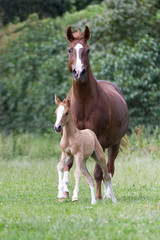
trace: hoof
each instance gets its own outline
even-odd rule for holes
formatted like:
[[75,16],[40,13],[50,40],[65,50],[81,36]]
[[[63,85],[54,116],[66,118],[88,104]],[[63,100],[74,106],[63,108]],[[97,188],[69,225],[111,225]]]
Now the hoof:
[[95,200],[90,203],[93,205],[94,205],[98,202]]
[[69,192],[64,192],[64,197],[65,199],[69,199]]
[[100,195],[96,196],[96,200],[101,200],[102,198],[101,194],[100,196],[98,196]]
[[117,204],[117,199],[115,198],[111,200],[113,201],[112,202],[116,204]]
[[64,200],[64,198],[59,198],[59,202],[63,202]]
[[72,197],[72,202],[74,202],[78,201],[78,198],[76,197]]

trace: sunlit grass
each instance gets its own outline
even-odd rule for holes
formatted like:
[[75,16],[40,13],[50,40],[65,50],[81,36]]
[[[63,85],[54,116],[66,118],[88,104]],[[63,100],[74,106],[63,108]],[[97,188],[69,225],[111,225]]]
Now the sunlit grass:
[[[59,135],[54,135],[36,136],[26,135],[20,136],[15,136],[16,142],[13,150],[11,137],[2,137],[0,164],[0,239],[6,240],[23,239],[57,239],[64,239],[68,240],[75,239],[119,239],[158,239],[160,226],[160,177],[159,152],[156,151],[153,156],[152,152],[134,151],[127,151],[120,153],[115,165],[116,170],[113,180],[113,187],[118,203],[114,204],[109,200],[98,201],[97,205],[91,207],[91,201],[90,190],[85,178],[83,176],[80,183],[80,192],[78,202],[72,203],[71,198],[74,186],[74,166],[70,173],[70,199],[59,204],[57,197],[57,193],[58,179],[56,166],[60,158]],[[93,175],[94,162],[91,159],[87,161],[89,170]],[[11,152],[5,155],[3,149],[9,146]]]

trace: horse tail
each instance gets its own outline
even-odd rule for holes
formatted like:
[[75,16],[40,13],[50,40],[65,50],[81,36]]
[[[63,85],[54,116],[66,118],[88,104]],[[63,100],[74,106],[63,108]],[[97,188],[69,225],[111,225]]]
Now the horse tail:
[[129,147],[130,143],[129,145],[129,141],[127,135],[125,135],[122,139],[120,145],[120,149],[123,153],[123,148],[125,148],[125,149]]

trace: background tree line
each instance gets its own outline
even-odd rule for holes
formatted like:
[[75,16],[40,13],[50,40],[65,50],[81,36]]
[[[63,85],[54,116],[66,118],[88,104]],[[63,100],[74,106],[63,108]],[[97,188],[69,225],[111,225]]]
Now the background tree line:
[[3,24],[7,24],[7,23],[15,21],[17,19],[21,20],[19,21],[23,21],[32,13],[37,13],[40,18],[47,17],[47,16],[52,17],[60,16],[67,11],[74,12],[72,11],[77,11],[82,9],[88,5],[92,3],[93,4],[102,2],[102,0],[50,0],[0,0],[0,5],[1,11],[3,14]]
[[91,49],[90,56],[91,67],[94,75],[97,79],[105,79],[118,85],[123,92],[128,105],[130,117],[130,129],[138,125],[150,126],[152,129],[159,125],[160,117],[160,30],[160,4],[158,0],[148,1],[150,0],[107,0],[100,4],[89,6],[80,12],[66,13],[60,18],[58,17],[54,19],[48,18],[40,20],[37,14],[31,15],[25,22],[10,26],[14,26],[13,39],[0,50],[0,128],[4,131],[16,131],[20,132],[29,131],[48,131],[53,122],[54,110],[54,94],[56,93],[61,98],[65,97],[69,90],[72,83],[72,77],[68,71],[67,66],[67,52],[68,44],[64,37],[66,29],[70,24],[75,31],[79,27],[82,31],[85,25],[89,25],[91,32],[91,39],[89,43]]

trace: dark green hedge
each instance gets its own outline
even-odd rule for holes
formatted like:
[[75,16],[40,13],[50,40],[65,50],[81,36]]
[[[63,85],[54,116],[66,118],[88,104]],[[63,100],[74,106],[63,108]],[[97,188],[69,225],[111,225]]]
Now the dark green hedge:
[[18,39],[10,44],[0,55],[0,126],[1,130],[10,131],[45,131],[50,128],[54,117],[54,94],[57,93],[59,97],[64,98],[70,89],[72,78],[67,68],[67,52],[68,44],[64,37],[65,31],[67,26],[77,19],[77,23],[73,25],[74,30],[81,26],[83,30],[86,23],[90,26],[92,38],[89,43],[91,49],[90,54],[90,60],[93,73],[97,79],[105,79],[115,83],[120,87],[123,92],[128,104],[130,119],[130,129],[138,125],[142,125],[154,127],[159,125],[160,115],[160,30],[160,10],[159,1],[137,0],[130,1],[128,0],[109,0],[102,6],[105,8],[103,14],[92,18],[89,22],[86,18],[91,19],[89,11],[84,12],[86,17],[81,13],[68,14],[61,19],[54,20],[38,21],[33,22],[29,19],[25,26],[27,26]]
[[92,3],[93,4],[102,2],[102,0],[37,0],[0,0],[0,8],[3,13],[3,24],[7,24],[10,22],[16,21],[16,19],[20,19],[18,20],[23,21],[32,13],[36,13],[38,14],[40,18],[48,16],[53,17],[60,16],[67,11],[73,12],[84,8],[88,5]]

